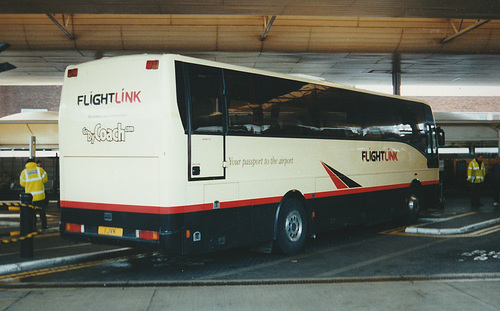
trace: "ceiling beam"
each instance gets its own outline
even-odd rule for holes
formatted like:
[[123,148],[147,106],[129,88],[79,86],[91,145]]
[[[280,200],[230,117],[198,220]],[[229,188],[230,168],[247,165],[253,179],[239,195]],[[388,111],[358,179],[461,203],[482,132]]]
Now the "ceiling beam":
[[265,19],[265,24],[264,22],[265,29],[263,34],[260,39],[260,41],[264,41],[266,38],[274,21],[276,17],[277,16],[272,16],[271,18],[267,17]]
[[489,20],[478,20],[476,23],[462,30],[458,31],[457,31],[456,27],[452,24],[456,32],[456,33],[448,37],[443,39],[441,42],[441,44],[445,44],[450,42],[455,39],[473,30],[478,28],[487,23],[491,21]]
[[[48,13],[46,14],[57,27],[62,30],[64,34],[71,40],[76,40],[76,37],[68,32],[65,27],[58,22],[52,14],[48,14]],[[64,14],[63,17],[64,19]]]

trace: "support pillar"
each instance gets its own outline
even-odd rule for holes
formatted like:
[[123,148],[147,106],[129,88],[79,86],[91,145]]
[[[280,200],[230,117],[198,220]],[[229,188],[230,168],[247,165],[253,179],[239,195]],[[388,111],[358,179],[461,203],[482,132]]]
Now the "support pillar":
[[498,152],[497,156],[500,157],[500,129],[498,129]]
[[401,95],[401,56],[398,54],[393,54],[392,61],[392,74],[393,94],[396,95]]
[[392,72],[393,93],[395,95],[401,95],[401,72]]
[[36,157],[36,138],[35,136],[31,136],[30,139],[30,143],[29,147],[30,157],[31,159],[35,159]]

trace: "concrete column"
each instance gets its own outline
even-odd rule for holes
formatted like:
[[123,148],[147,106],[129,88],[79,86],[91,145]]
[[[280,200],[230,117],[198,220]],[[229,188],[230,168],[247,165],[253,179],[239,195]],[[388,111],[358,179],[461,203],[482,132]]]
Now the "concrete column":
[[31,136],[30,139],[30,143],[29,147],[30,157],[31,159],[35,159],[36,157],[36,138],[35,136]]
[[500,129],[498,129],[498,155],[500,158]]
[[395,95],[401,95],[401,72],[392,72],[393,93]]
[[401,95],[401,57],[400,55],[396,53],[397,54],[393,54],[392,61],[392,74],[393,94],[396,95]]

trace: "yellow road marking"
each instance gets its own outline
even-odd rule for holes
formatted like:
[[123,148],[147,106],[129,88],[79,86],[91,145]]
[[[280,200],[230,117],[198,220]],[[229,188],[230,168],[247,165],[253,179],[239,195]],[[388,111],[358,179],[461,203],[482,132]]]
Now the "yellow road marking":
[[69,265],[57,267],[41,269],[37,270],[22,272],[11,274],[0,276],[0,280],[7,280],[18,281],[23,278],[40,276],[50,274],[80,269],[104,264],[113,261],[109,258],[108,260],[98,261]]
[[0,276],[0,281],[18,281],[24,278],[41,276],[55,273],[75,270],[97,266],[115,262],[120,260],[136,258],[139,256],[144,257],[153,255],[152,251],[151,253],[145,253],[115,258],[107,259],[81,263],[48,268],[16,273]]

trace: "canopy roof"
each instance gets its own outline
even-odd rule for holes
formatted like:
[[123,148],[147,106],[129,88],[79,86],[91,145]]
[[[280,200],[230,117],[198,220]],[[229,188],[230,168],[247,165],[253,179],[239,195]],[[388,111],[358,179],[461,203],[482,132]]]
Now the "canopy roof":
[[37,149],[49,149],[58,148],[58,112],[27,112],[25,113],[19,113],[0,118],[0,148],[5,148],[24,149],[29,147],[30,139],[31,135],[36,137]]

